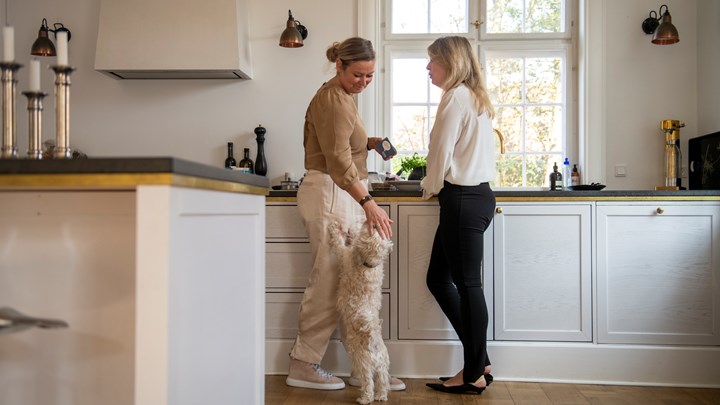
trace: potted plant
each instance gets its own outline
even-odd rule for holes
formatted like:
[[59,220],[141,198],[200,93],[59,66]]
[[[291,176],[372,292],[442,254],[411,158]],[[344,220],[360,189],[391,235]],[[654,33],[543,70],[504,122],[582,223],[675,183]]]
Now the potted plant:
[[400,159],[400,172],[399,170],[398,175],[405,173],[407,173],[407,180],[420,180],[425,177],[426,171],[427,160],[426,156],[422,156],[415,153],[411,156],[406,156]]

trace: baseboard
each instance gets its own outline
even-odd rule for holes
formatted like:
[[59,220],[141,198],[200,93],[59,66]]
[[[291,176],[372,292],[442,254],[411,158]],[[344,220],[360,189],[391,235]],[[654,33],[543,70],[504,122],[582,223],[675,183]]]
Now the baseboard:
[[[582,343],[498,342],[494,341],[488,343],[488,350],[493,366],[493,374],[498,381],[523,381],[592,384],[695,387],[720,388],[720,347],[627,345],[614,345]],[[391,372],[394,376],[409,378],[432,378],[453,373],[462,367],[462,348],[457,341],[386,341],[391,360]],[[293,340],[266,340],[266,374],[287,374],[289,354]],[[339,376],[347,376],[350,372],[350,363],[340,341],[332,340],[322,363],[323,367]]]

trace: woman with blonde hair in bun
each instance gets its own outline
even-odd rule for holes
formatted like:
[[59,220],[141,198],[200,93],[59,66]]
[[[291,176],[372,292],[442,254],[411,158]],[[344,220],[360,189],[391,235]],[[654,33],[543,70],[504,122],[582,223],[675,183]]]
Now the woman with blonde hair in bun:
[[[331,336],[340,322],[336,307],[339,278],[337,260],[330,250],[328,230],[331,224],[339,224],[344,230],[364,221],[384,239],[391,239],[391,220],[385,210],[378,206],[368,192],[367,183],[368,172],[367,162],[368,150],[375,150],[375,144],[383,140],[378,137],[368,137],[353,97],[362,92],[371,82],[375,73],[375,52],[371,42],[363,38],[353,37],[333,44],[326,50],[326,57],[336,67],[336,75],[321,86],[307,108],[304,127],[304,164],[307,172],[297,194],[297,202],[310,242],[313,265],[300,307],[298,333],[290,355],[289,373],[286,382],[289,386],[325,390],[343,389],[346,383],[320,367]],[[404,382],[392,377],[391,390],[405,390]],[[350,384],[360,386],[359,381],[350,377]]]

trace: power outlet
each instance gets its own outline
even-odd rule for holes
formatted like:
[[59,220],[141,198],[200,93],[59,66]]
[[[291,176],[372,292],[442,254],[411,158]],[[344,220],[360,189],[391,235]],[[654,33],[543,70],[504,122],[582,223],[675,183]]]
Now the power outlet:
[[617,177],[626,177],[627,175],[627,169],[625,164],[616,164],[614,167],[614,176]]

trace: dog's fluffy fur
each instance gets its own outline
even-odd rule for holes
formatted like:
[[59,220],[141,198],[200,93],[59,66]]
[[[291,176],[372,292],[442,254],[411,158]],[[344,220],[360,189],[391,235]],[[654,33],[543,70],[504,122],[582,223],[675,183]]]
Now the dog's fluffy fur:
[[358,404],[368,404],[374,401],[387,401],[390,386],[389,355],[382,337],[382,322],[379,316],[381,305],[381,289],[384,276],[383,264],[392,249],[392,241],[381,239],[377,232],[370,233],[366,222],[358,229],[354,229],[344,232],[336,225],[331,226],[331,245],[338,258],[340,269],[337,307],[340,314],[344,330],[345,347],[351,360],[354,372],[361,384],[361,395],[357,399]]

